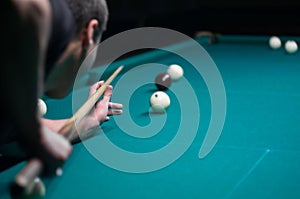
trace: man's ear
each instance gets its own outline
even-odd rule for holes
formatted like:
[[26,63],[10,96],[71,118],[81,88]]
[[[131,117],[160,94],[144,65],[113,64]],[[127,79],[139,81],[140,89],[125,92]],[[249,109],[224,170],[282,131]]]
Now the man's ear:
[[82,37],[82,43],[84,47],[85,47],[91,44],[91,42],[95,42],[93,41],[93,37],[95,30],[99,25],[99,24],[98,20],[94,19],[91,19],[88,23],[82,34],[83,34]]

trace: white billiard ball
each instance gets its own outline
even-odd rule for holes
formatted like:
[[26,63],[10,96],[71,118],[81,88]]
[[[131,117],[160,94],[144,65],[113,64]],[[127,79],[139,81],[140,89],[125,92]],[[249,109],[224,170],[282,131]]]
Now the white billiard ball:
[[47,110],[47,108],[46,104],[43,100],[39,98],[38,101],[38,114],[41,118],[42,117],[46,114]]
[[167,70],[167,72],[170,76],[173,81],[175,81],[179,79],[183,76],[184,72],[181,66],[180,66],[176,64],[173,64],[169,66]]
[[272,49],[279,49],[281,46],[281,42],[280,38],[276,36],[272,36],[269,40],[269,44]]
[[170,99],[168,95],[164,92],[162,91],[158,91],[154,93],[153,93],[151,97],[150,98],[150,103],[153,111],[157,112],[161,112],[163,111],[170,106]]
[[297,43],[296,42],[292,40],[288,40],[285,44],[285,50],[289,53],[291,54],[296,52],[298,48]]

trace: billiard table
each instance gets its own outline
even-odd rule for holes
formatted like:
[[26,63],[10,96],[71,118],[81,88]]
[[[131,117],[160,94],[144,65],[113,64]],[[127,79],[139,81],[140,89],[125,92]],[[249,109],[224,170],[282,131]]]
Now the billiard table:
[[[63,167],[63,175],[51,178],[43,178],[47,191],[46,198],[107,198],[111,199],[124,198],[136,199],[171,198],[245,199],[262,198],[300,198],[300,59],[299,52],[292,54],[286,53],[283,47],[273,51],[268,44],[269,36],[227,35],[220,35],[216,44],[209,44],[206,36],[195,39],[206,51],[219,75],[217,80],[209,81],[194,68],[205,66],[194,66],[182,57],[172,53],[167,53],[163,50],[151,50],[116,61],[107,67],[94,68],[82,77],[86,81],[64,99],[55,99],[45,98],[48,107],[48,111],[45,117],[54,119],[70,117],[74,111],[86,98],[89,85],[98,79],[98,72],[103,80],[119,65],[124,65],[124,69],[113,83],[114,89],[112,100],[124,104],[124,115],[114,116],[100,126],[98,134],[92,138],[74,145],[73,153]],[[169,64],[180,64],[184,70],[184,77],[173,83],[166,93],[170,96],[171,104],[163,113],[152,112],[149,102],[150,97],[157,89],[154,83],[155,74],[166,71]],[[0,199],[9,199],[8,184],[26,163],[23,162],[0,173]],[[195,59],[203,59],[189,47],[188,40],[171,46],[190,54]],[[215,116],[220,117],[212,125]],[[290,37],[281,37],[284,42]]]

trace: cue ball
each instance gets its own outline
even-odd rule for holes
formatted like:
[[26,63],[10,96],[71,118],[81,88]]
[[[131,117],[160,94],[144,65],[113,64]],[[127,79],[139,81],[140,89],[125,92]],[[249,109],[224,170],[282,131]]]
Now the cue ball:
[[180,66],[176,64],[173,64],[169,66],[167,70],[167,72],[171,77],[171,79],[175,81],[179,79],[183,76],[184,72],[181,66]]
[[296,52],[298,48],[297,43],[296,42],[292,40],[288,40],[285,44],[285,50],[289,53],[291,54]]
[[43,100],[39,98],[38,101],[38,112],[40,117],[42,117],[46,114],[47,110],[47,108],[46,104]]
[[162,90],[160,91],[166,90],[171,86],[171,82],[172,82],[170,75],[166,73],[162,73],[158,75],[155,80],[156,88],[157,86],[158,90]]
[[165,109],[169,107],[170,103],[170,99],[168,95],[164,92],[162,91],[158,91],[154,93],[153,93],[150,99],[150,103],[153,110],[154,111],[161,112],[165,110]]
[[281,42],[280,38],[276,36],[272,36],[269,40],[269,44],[272,49],[279,49],[281,46]]

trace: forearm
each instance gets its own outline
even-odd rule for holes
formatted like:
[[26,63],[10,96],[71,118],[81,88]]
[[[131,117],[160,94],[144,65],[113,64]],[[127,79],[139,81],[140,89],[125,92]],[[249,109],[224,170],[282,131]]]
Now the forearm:
[[[99,126],[99,122],[95,119],[91,117],[92,118],[83,118],[83,120],[73,128],[74,132],[72,132],[73,136],[71,138],[71,143],[77,143],[78,141],[87,139],[95,135],[94,133],[93,133],[97,126],[98,127]],[[42,118],[41,121],[41,123],[52,131],[58,133],[59,133],[60,130],[68,120],[69,119],[64,119],[54,120]]]
[[49,129],[54,132],[57,132],[58,134],[59,131],[65,123],[67,120],[68,119],[53,120],[49,119],[41,118],[41,123]]

